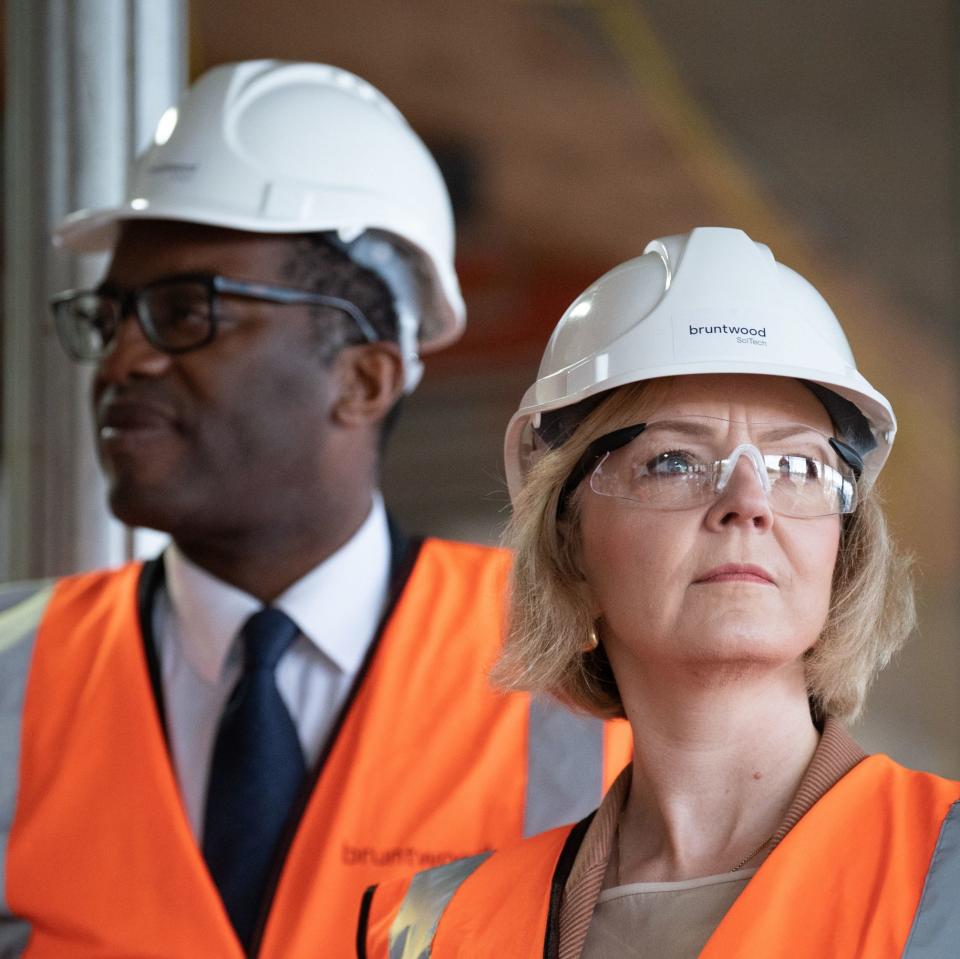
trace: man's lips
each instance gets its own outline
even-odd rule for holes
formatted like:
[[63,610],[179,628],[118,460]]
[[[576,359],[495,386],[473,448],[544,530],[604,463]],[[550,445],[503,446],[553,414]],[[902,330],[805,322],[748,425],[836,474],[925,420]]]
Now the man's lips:
[[750,564],[726,564],[710,570],[696,579],[693,583],[700,584],[730,582],[751,582],[766,585],[775,585],[775,581],[772,575],[762,567]]
[[105,404],[98,409],[97,424],[101,439],[111,439],[158,431],[170,431],[175,429],[176,421],[172,412],[154,404],[138,402],[124,401]]

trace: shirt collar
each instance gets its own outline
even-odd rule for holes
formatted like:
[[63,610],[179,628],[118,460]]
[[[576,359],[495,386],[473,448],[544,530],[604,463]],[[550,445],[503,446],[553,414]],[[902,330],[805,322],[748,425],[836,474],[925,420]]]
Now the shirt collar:
[[288,588],[273,602],[294,620],[311,643],[332,660],[341,671],[351,674],[359,670],[386,606],[390,574],[390,537],[385,507],[381,496],[377,492],[367,519],[349,541],[330,557]]
[[[272,603],[292,618],[309,641],[341,671],[350,675],[359,669],[386,605],[390,571],[390,537],[383,497],[376,493],[368,516],[353,536],[335,553],[288,588]],[[174,543],[164,553],[166,583],[185,657],[199,676],[209,683],[218,681],[237,635],[245,620],[263,605],[258,599],[216,577],[187,559]]]

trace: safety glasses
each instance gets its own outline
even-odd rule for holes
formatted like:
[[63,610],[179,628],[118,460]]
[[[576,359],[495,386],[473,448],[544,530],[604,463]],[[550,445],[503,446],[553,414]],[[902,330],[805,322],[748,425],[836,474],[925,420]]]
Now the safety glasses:
[[[605,435],[591,443],[569,476],[560,496],[560,510],[575,488],[589,475],[591,488],[596,494],[629,500],[641,506],[664,510],[682,510],[709,504],[722,495],[742,459],[754,471],[775,513],[791,517],[808,518],[853,513],[857,505],[857,480],[863,469],[862,459],[853,447],[808,425],[797,423],[748,423],[707,416],[685,415],[630,426]],[[731,438],[750,442],[734,442],[731,449]]]

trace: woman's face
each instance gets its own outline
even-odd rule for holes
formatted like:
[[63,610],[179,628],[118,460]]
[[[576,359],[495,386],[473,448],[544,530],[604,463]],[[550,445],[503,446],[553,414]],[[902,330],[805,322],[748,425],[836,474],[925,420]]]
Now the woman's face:
[[[642,667],[699,669],[704,678],[720,677],[723,668],[774,667],[795,661],[815,643],[827,618],[841,522],[838,515],[801,518],[773,513],[760,476],[749,455],[741,455],[722,491],[710,502],[682,509],[667,509],[593,491],[589,478],[580,486],[582,565],[607,652],[617,672],[629,663]],[[711,441],[724,459],[740,444],[757,444],[777,426],[800,423],[832,435],[831,419],[814,395],[795,380],[767,376],[707,375],[677,378],[668,384],[664,400],[644,419],[649,423],[687,416],[710,416]]]

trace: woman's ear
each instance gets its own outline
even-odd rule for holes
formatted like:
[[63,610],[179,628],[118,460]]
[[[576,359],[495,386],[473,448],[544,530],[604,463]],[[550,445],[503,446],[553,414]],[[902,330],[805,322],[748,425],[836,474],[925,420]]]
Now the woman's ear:
[[584,609],[587,610],[592,621],[597,622],[602,618],[602,609],[592,589],[585,579],[577,583],[577,587],[578,598]]
[[334,360],[334,375],[337,385],[337,394],[332,407],[332,418],[341,426],[352,428],[378,424],[401,398],[404,386],[403,364],[399,348],[395,343],[382,341],[343,348]]
[[589,612],[591,619],[596,620],[601,616],[602,610],[593,590],[584,573],[581,559],[579,518],[581,514],[576,492],[563,515],[556,522],[556,537],[563,556],[566,575],[573,581],[571,585],[576,593],[578,603]]

